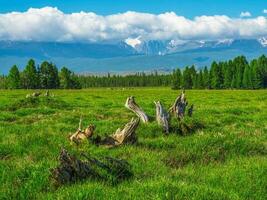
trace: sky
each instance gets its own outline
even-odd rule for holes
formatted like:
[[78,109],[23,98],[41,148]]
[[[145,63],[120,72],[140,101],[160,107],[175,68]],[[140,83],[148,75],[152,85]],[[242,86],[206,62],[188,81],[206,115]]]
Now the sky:
[[77,0],[73,1],[69,0],[48,0],[44,1],[32,0],[0,0],[0,40],[29,41],[76,41],[83,42],[116,41],[124,40],[133,43],[138,43],[142,40],[160,39],[167,40],[173,39],[178,42],[186,40],[219,40],[241,38],[258,38],[267,36],[267,0],[155,0]]
[[178,15],[182,15],[188,18],[192,18],[196,16],[205,15],[226,15],[232,17],[238,17],[241,12],[250,12],[254,16],[258,16],[262,14],[263,9],[267,9],[267,0],[47,0],[43,1],[39,0],[0,0],[0,13],[4,13],[14,11],[26,11],[29,7],[40,8],[48,6],[51,7],[56,7],[60,10],[66,13],[78,12],[82,11],[89,12],[94,12],[100,15],[107,15],[130,11],[152,13],[156,14],[173,11]]

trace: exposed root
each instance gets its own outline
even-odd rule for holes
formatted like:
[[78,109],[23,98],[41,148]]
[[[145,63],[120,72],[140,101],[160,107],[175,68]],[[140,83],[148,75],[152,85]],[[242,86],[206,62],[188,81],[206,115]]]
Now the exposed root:
[[130,97],[128,97],[126,101],[125,106],[126,108],[132,111],[145,123],[147,123],[149,121],[148,117],[145,113],[139,106],[135,101],[134,97],[132,96]]
[[64,149],[62,149],[59,158],[59,166],[55,168],[50,170],[51,172],[51,178],[53,181],[54,185],[59,186],[65,184],[74,183],[86,179],[98,179],[108,181],[112,183],[117,183],[121,180],[132,177],[129,164],[124,160],[117,159],[109,157],[105,157],[98,159],[92,157],[86,156],[84,153],[83,156],[87,159],[84,161],[80,160],[75,157],[71,155]]
[[114,134],[103,139],[102,140],[100,136],[95,137],[97,138],[92,139],[92,142],[99,145],[104,145],[108,147],[114,147],[119,146],[125,144],[133,144],[137,142],[136,130],[139,124],[140,120],[139,118],[135,119],[133,118],[131,121],[126,124],[122,130],[119,128]]
[[95,130],[95,126],[91,124],[84,130],[82,130],[82,118],[80,118],[79,126],[76,132],[70,136],[69,137],[70,140],[78,145],[79,143],[80,145],[81,141],[84,141],[82,140],[88,139],[93,136],[94,130]]

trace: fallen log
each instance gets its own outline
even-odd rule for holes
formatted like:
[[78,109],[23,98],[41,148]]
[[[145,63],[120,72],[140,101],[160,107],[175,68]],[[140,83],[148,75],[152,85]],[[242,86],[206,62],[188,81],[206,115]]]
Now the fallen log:
[[74,183],[81,180],[88,179],[98,179],[113,182],[111,183],[116,183],[121,180],[128,178],[132,176],[132,172],[130,171],[130,167],[127,161],[113,158],[111,157],[102,157],[101,159],[97,159],[90,156],[86,156],[85,154],[81,154],[87,159],[85,160],[81,160],[71,155],[64,149],[62,149],[59,158],[58,157],[59,162],[59,166],[50,170],[51,174],[50,176],[55,186],[59,186],[65,184]]
[[76,132],[73,134],[69,136],[70,141],[71,141],[77,144],[77,145],[81,143],[82,140],[89,139],[93,135],[95,128],[95,126],[91,124],[84,130],[82,130],[82,118],[80,118],[79,126]]
[[145,113],[139,106],[135,101],[134,97],[132,96],[130,97],[128,97],[126,101],[125,106],[126,108],[132,111],[145,123],[146,123],[150,120],[148,120],[148,116]]
[[104,145],[108,147],[114,147],[119,146],[123,144],[133,144],[137,142],[136,130],[139,124],[140,120],[139,118],[134,119],[134,117],[132,120],[125,125],[123,129],[117,129],[115,133],[112,135],[102,139],[101,138],[100,136],[95,137],[97,138],[92,139],[92,142],[98,145]]
[[165,110],[160,102],[161,101],[156,102],[154,101],[156,108],[156,118],[158,125],[159,125],[163,127],[163,132],[165,133],[169,133],[169,120],[170,118],[168,112],[165,111],[167,110]]
[[176,99],[174,103],[169,110],[169,112],[173,113],[179,120],[183,119],[185,115],[186,109],[186,105],[187,107],[188,103],[185,96],[185,92],[183,90],[182,92]]

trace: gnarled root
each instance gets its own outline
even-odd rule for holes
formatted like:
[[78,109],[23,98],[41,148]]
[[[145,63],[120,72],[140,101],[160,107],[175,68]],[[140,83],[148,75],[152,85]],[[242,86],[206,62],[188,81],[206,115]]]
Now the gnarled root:
[[148,116],[145,113],[139,106],[135,101],[134,97],[132,96],[130,97],[128,97],[126,101],[125,106],[126,108],[132,111],[145,123],[146,123],[150,120],[148,120]]
[[101,160],[91,157],[89,157],[83,154],[83,155],[87,160],[83,161],[78,159],[74,156],[70,155],[65,149],[62,149],[59,158],[59,166],[55,168],[50,170],[51,172],[51,177],[55,185],[59,186],[63,184],[73,183],[87,178],[92,179],[100,179],[110,181],[113,183],[115,183],[126,178],[128,178],[132,175],[129,164],[124,160],[117,159],[109,157],[104,157],[100,159]]
[[80,119],[79,126],[79,127],[75,133],[70,136],[69,137],[70,140],[78,145],[79,144],[80,144],[82,140],[89,139],[93,135],[95,128],[95,126],[91,124],[84,130],[82,130],[82,119]]
[[100,138],[100,136],[96,137],[93,141],[95,143],[100,145],[104,145],[108,147],[112,147],[119,146],[123,144],[133,144],[137,142],[137,137],[135,132],[139,124],[140,120],[139,118],[135,119],[133,118],[131,121],[126,124],[122,130],[119,128],[114,134],[103,139]]
[[161,103],[160,102],[159,100],[158,102],[154,102],[156,107],[156,118],[158,125],[162,126],[165,133],[169,133],[169,119],[170,119],[169,115],[163,107]]

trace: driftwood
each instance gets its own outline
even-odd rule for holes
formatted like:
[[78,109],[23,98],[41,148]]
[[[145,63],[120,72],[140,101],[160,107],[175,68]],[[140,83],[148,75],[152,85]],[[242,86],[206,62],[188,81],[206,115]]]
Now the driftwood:
[[70,135],[69,138],[71,141],[77,144],[80,144],[82,140],[89,139],[93,135],[95,128],[95,126],[91,124],[84,130],[82,130],[82,118],[80,118],[79,126],[77,130],[74,134]]
[[134,97],[132,96],[130,97],[128,97],[126,101],[125,106],[126,108],[132,111],[145,123],[149,122],[148,121],[148,117],[145,113],[139,106],[135,101]]
[[105,157],[98,159],[89,156],[83,155],[86,159],[85,161],[78,159],[74,156],[70,155],[65,149],[62,149],[59,158],[59,166],[55,168],[50,170],[51,172],[51,178],[56,186],[59,186],[65,184],[74,183],[81,180],[88,179],[98,179],[107,181],[111,181],[112,183],[116,183],[121,180],[131,177],[132,175],[129,164],[124,160],[117,159],[110,157]]
[[112,135],[102,139],[101,138],[100,136],[95,137],[97,138],[92,139],[92,142],[98,145],[104,145],[108,147],[114,147],[119,146],[123,144],[133,144],[137,142],[136,130],[139,124],[140,120],[139,118],[135,119],[133,118],[132,120],[125,125],[123,129],[117,129],[117,131]]
[[27,94],[26,97],[27,98],[37,97],[41,95],[41,92],[35,92],[31,94]]
[[187,107],[188,103],[185,96],[185,92],[183,90],[182,92],[176,99],[174,103],[170,109],[168,110],[172,113],[175,114],[176,117],[180,120],[184,118],[186,110],[186,105]]
[[163,131],[166,133],[169,133],[169,119],[170,121],[169,113],[165,110],[159,100],[158,102],[154,102],[156,107],[156,119],[158,124],[163,127]]

